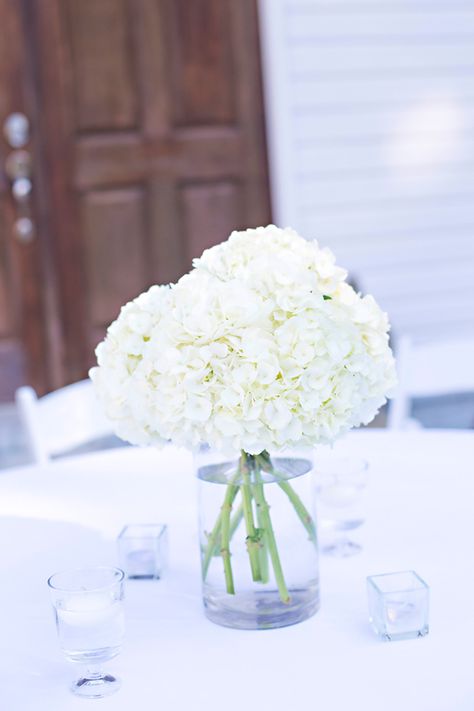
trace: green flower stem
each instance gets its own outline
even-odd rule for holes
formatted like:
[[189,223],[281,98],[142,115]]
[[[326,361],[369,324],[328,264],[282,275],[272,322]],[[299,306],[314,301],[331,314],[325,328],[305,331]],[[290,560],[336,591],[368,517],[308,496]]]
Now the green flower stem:
[[[258,526],[261,536],[259,550],[259,558],[261,578],[261,583],[268,583],[269,579],[269,568],[267,544],[265,529],[262,519],[262,514],[260,506],[257,504],[256,510]],[[255,461],[254,474],[256,485],[262,484],[259,466],[257,461]],[[258,499],[254,491],[254,493],[254,500]]]
[[221,508],[221,554],[223,561],[226,586],[226,590],[228,594],[235,594],[230,551],[230,520],[232,508],[232,504],[236,494],[238,487],[230,485],[227,488],[223,504]]
[[278,481],[278,484],[288,497],[303,525],[307,530],[310,540],[314,543],[316,543],[316,531],[313,519],[298,495],[287,481]]
[[[242,520],[243,516],[243,508],[242,503],[240,503],[234,515],[232,515],[230,523],[229,540],[231,541],[236,531]],[[220,541],[218,540],[215,547],[213,552],[209,557],[209,561],[211,557],[220,555]],[[240,489],[240,487],[237,488]]]
[[274,572],[281,600],[285,604],[290,602],[290,598],[284,577],[273,528],[269,511],[270,508],[265,498],[263,485],[261,482],[254,485],[256,502],[259,509],[262,522],[268,547],[269,554]]
[[247,534],[246,541],[247,549],[249,557],[253,582],[261,581],[260,565],[259,558],[259,533],[255,527],[253,518],[251,485],[246,453],[242,451],[239,464],[240,471],[242,475],[242,483],[241,488],[243,511]]
[[274,468],[269,456],[266,452],[265,454],[257,455],[258,460],[264,470],[272,474],[280,487],[288,497],[303,525],[307,530],[310,540],[316,544],[316,528],[310,513],[304,505],[300,497],[294,490],[290,483]]
[[[222,509],[208,538],[208,542],[204,554],[202,561],[202,576],[204,581],[206,579],[210,563],[213,555],[218,554],[220,550],[220,540],[222,516]],[[232,504],[240,488],[233,483],[240,477],[238,472],[233,479],[228,485],[226,491],[226,498],[230,490],[231,502]]]
[[232,540],[234,534],[241,522],[243,517],[243,507],[242,503],[240,503],[234,515],[232,516],[230,526],[230,540]]

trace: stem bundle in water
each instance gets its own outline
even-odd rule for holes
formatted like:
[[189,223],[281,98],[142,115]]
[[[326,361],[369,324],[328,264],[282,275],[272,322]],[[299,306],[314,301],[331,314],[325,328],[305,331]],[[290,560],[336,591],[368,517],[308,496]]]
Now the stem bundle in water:
[[[276,537],[271,518],[270,507],[266,499],[262,471],[270,473],[273,479],[285,493],[306,530],[312,543],[316,541],[315,527],[311,516],[298,495],[284,476],[274,469],[270,457],[266,451],[258,455],[250,455],[242,451],[239,460],[237,471],[227,486],[223,504],[220,513],[210,534],[202,557],[202,574],[205,581],[212,557],[220,554],[222,558],[227,594],[235,594],[231,554],[231,541],[243,517],[245,522],[246,536],[246,544],[252,578],[254,582],[265,584],[269,582],[269,561],[271,564],[282,603],[290,603],[290,597],[279,554]],[[233,504],[239,491],[241,496],[241,502],[236,512],[232,515]],[[257,525],[255,524],[253,503],[255,504]]]

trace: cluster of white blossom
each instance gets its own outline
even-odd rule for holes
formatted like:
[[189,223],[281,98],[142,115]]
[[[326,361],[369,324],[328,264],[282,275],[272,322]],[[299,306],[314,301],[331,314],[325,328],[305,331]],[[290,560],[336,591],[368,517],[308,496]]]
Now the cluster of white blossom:
[[109,327],[106,339],[97,348],[98,366],[91,371],[98,395],[119,436],[135,444],[159,444],[171,440],[178,445],[193,447],[203,443],[224,451],[244,450],[251,454],[288,447],[330,442],[350,428],[371,421],[395,383],[394,361],[388,342],[388,320],[371,296],[360,297],[345,281],[346,271],[336,266],[331,252],[301,238],[295,231],[271,226],[232,233],[228,240],[206,251],[194,263],[194,268],[174,285],[153,287],[123,307],[117,320]]

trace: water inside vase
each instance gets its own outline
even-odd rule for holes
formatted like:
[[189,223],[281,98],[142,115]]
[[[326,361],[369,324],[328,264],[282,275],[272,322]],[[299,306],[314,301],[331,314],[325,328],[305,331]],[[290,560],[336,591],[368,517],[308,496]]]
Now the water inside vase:
[[[319,606],[319,585],[317,548],[315,538],[311,535],[308,519],[314,524],[311,480],[312,462],[304,457],[275,456],[271,461],[272,471],[259,470],[258,475],[262,484],[285,585],[289,594],[289,601],[282,601],[275,572],[274,562],[267,546],[261,546],[262,579],[254,581],[249,559],[247,522],[243,505],[243,478],[238,469],[238,461],[204,460],[198,468],[200,507],[200,542],[203,567],[203,596],[207,616],[214,621],[228,626],[253,629],[283,626],[300,621],[315,613]],[[229,484],[234,487],[235,494],[230,515],[230,556],[234,593],[229,595],[226,583],[220,537],[215,535],[216,525]],[[255,497],[252,497],[252,517],[256,528],[266,532]],[[250,486],[256,482],[254,473]],[[302,511],[306,511],[307,517],[302,516]],[[261,537],[267,542],[266,534]]]

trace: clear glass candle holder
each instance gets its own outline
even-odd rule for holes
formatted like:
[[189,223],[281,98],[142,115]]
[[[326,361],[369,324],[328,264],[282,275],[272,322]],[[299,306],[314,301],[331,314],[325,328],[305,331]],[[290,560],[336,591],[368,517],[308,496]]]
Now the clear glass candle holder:
[[168,550],[168,543],[167,526],[162,524],[129,524],[124,527],[117,540],[120,565],[130,579],[158,579],[162,577],[167,564]]
[[124,633],[123,586],[124,572],[118,568],[98,567],[61,572],[51,576],[48,581],[55,613],[56,623],[60,644],[64,654],[69,661],[83,665],[85,672],[72,686],[72,690],[76,695],[87,698],[101,698],[117,691],[120,686],[120,681],[109,673],[102,671],[102,665],[120,653]]
[[370,621],[377,634],[385,640],[399,640],[425,636],[429,630],[429,587],[413,570],[372,576],[367,577],[369,614]]

